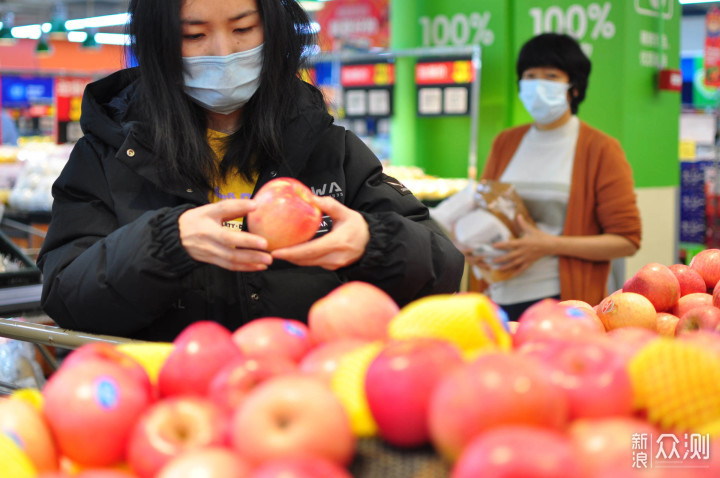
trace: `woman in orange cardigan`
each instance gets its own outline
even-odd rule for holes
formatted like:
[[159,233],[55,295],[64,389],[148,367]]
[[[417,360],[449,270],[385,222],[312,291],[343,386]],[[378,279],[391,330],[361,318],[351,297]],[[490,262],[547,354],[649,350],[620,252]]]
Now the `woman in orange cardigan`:
[[[519,238],[493,244],[507,253],[493,260],[500,270],[518,268],[519,273],[512,278],[489,286],[488,293],[508,314],[511,319],[517,319],[526,308],[543,298],[578,299],[595,306],[607,294],[606,285],[611,259],[633,255],[640,246],[641,228],[631,168],[618,141],[578,119],[576,113],[585,96],[591,64],[575,40],[567,35],[548,33],[531,38],[521,49],[517,62],[520,98],[535,122],[500,132],[494,142],[481,177],[514,184],[535,223],[533,227],[518,217],[518,223],[524,232]],[[469,263],[481,265],[484,258],[469,256]]]

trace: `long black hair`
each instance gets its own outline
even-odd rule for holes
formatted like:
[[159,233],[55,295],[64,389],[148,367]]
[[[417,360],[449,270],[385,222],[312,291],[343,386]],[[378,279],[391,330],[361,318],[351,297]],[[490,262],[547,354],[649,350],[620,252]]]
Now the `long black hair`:
[[243,109],[242,128],[231,137],[226,155],[219,170],[206,138],[206,117],[203,109],[190,100],[184,92],[182,53],[182,30],[180,13],[184,0],[131,0],[129,6],[131,18],[128,28],[132,50],[140,69],[140,82],[138,103],[153,135],[154,148],[160,159],[164,177],[173,185],[210,188],[217,176],[234,167],[246,178],[251,178],[264,162],[280,163],[283,158],[282,132],[284,119],[293,114],[296,99],[292,93],[295,89],[296,78],[304,60],[306,49],[315,43],[308,16],[295,0],[256,0],[264,31],[263,62],[259,88]]
[[522,78],[522,74],[529,68],[540,67],[553,67],[563,71],[568,75],[571,88],[575,93],[570,95],[571,100],[570,104],[572,113],[577,114],[579,104],[584,100],[591,70],[591,62],[582,50],[577,41],[567,34],[545,33],[533,37],[524,44],[519,53],[516,65],[518,79]]

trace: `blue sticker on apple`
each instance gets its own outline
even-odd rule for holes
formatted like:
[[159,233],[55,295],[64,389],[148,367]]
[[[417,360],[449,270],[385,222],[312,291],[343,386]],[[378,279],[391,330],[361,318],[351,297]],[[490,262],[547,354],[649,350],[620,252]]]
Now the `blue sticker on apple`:
[[566,314],[569,316],[574,318],[579,317],[585,317],[587,314],[581,309],[577,307],[568,307],[566,310]]
[[284,325],[285,331],[291,335],[293,335],[299,337],[304,338],[306,334],[304,330],[291,322],[292,321],[285,321]]
[[99,405],[104,409],[111,409],[117,406],[120,397],[119,388],[114,379],[107,377],[102,377],[95,381],[95,397]]

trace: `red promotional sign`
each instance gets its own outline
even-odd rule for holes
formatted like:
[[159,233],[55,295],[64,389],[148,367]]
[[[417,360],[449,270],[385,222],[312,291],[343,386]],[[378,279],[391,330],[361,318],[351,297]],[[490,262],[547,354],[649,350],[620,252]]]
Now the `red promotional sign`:
[[460,61],[422,62],[417,62],[415,70],[415,80],[417,85],[465,84],[473,82],[474,76],[474,71],[471,60],[462,60]]
[[345,45],[350,45],[357,48],[368,49],[374,47],[385,48],[389,47],[389,19],[388,0],[335,0],[325,3],[323,9],[316,13],[316,20],[320,26],[319,39],[321,49],[327,51],[340,49]]
[[55,89],[57,121],[79,121],[82,97],[86,85],[93,80],[89,77],[56,77]]
[[357,87],[380,86],[385,86],[394,84],[394,65],[386,63],[379,63],[377,64],[342,65],[341,70],[341,85],[344,87]]
[[705,82],[706,86],[715,87],[720,87],[720,9],[714,7],[706,14],[706,26],[705,49],[704,61],[705,63]]

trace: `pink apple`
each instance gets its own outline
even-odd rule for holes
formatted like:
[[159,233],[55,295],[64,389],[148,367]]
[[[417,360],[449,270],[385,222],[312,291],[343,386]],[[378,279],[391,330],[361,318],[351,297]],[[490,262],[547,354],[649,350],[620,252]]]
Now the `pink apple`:
[[570,420],[587,417],[630,416],[634,409],[632,384],[627,370],[625,358],[605,336],[596,338],[547,341],[525,352],[526,356],[537,358],[548,366],[550,380],[565,392],[568,402],[569,416]]
[[643,295],[632,292],[618,292],[607,297],[598,305],[598,315],[608,331],[618,328],[632,326],[647,328],[651,330],[655,330],[656,324],[656,310],[652,303]]
[[567,432],[573,445],[575,455],[583,467],[583,472],[580,476],[595,476],[604,470],[618,464],[630,468],[633,458],[633,453],[639,450],[633,448],[633,437],[646,437],[649,442],[652,436],[656,438],[661,433],[658,428],[644,420],[631,417],[609,417],[607,418],[585,419],[576,420],[570,423]]
[[437,451],[452,462],[457,458],[465,446],[477,435],[493,427],[502,425],[519,424],[559,429],[566,425],[568,410],[567,400],[564,393],[550,381],[547,368],[533,359],[516,354],[489,352],[471,362],[458,367],[439,381],[432,394],[429,407],[429,424],[432,443]]
[[676,340],[689,341],[712,352],[720,355],[720,331],[715,331],[700,329],[693,331],[688,331],[678,336]]
[[680,318],[676,326],[676,335],[680,335],[686,332],[700,329],[709,330],[714,330],[720,323],[720,308],[710,305],[693,308],[684,313]]
[[51,376],[43,389],[44,405],[44,415],[62,454],[76,463],[87,466],[106,466],[115,464],[124,458],[128,439],[135,422],[153,400],[153,395],[146,382],[142,382],[126,368],[110,360],[98,359],[87,359],[66,368],[62,367]]
[[651,341],[656,339],[660,336],[657,332],[646,328],[630,326],[611,330],[607,334],[607,338],[611,339],[610,342],[625,359],[626,363],[630,361],[631,358]]
[[249,478],[251,474],[251,466],[230,449],[218,447],[206,447],[189,450],[173,458],[162,468],[155,477],[159,478]]
[[348,470],[328,460],[315,457],[304,457],[286,458],[270,460],[260,465],[252,471],[250,478],[353,478]]
[[327,459],[341,466],[347,465],[355,453],[355,440],[348,417],[341,403],[328,386],[313,378],[298,374],[292,374],[273,377],[260,384],[248,394],[233,416],[231,426],[232,445],[241,455],[255,465],[275,458],[314,456]]
[[673,264],[669,266],[669,268],[679,281],[680,287],[680,293],[681,297],[691,293],[707,293],[707,288],[705,282],[701,275],[695,270],[684,264]]
[[659,263],[652,262],[643,266],[631,277],[623,284],[623,292],[634,292],[645,296],[652,304],[657,312],[662,312],[670,310],[680,297],[680,285],[678,279],[668,267]]
[[712,304],[716,307],[720,307],[720,280],[713,289],[712,292]]
[[117,469],[87,469],[82,471],[75,475],[72,475],[73,478],[135,478],[137,477],[129,472]]
[[141,478],[153,478],[168,461],[193,449],[209,446],[218,446],[226,443],[228,429],[226,423],[228,415],[207,398],[188,395],[164,398],[154,404],[142,414],[136,423],[128,440],[127,461],[135,473]]
[[269,251],[302,243],[312,239],[316,233],[322,221],[322,211],[313,203],[313,193],[307,186],[293,178],[284,177],[271,180],[260,188],[254,196],[254,200],[258,205],[256,209],[247,214],[248,231],[266,238]]
[[307,326],[298,320],[273,317],[266,317],[253,320],[243,325],[234,331],[232,335],[233,340],[246,357],[279,356],[286,357],[294,362],[298,362],[314,345]]
[[244,357],[238,357],[230,361],[215,374],[208,387],[207,397],[229,413],[235,410],[246,396],[256,385],[273,376],[290,373],[297,371],[297,365],[288,358],[281,356],[261,356],[256,358]]
[[452,478],[566,478],[582,476],[580,463],[573,453],[572,444],[566,436],[558,431],[523,425],[505,425],[483,432],[470,441],[461,454],[452,471]]
[[694,256],[689,265],[689,267],[698,272],[704,280],[706,285],[707,290],[713,289],[720,279],[720,249],[710,248],[712,249],[705,249]]
[[58,454],[54,439],[41,411],[26,401],[18,398],[0,398],[0,434],[8,435],[26,454],[38,472],[53,471],[58,470]]
[[91,342],[83,345],[71,351],[63,360],[61,367],[66,368],[72,367],[75,364],[90,359],[106,360],[118,364],[135,377],[140,382],[146,383],[148,388],[153,388],[151,381],[144,367],[135,359],[129,355],[124,353],[114,345],[106,342]]
[[656,329],[659,335],[667,337],[674,337],[676,334],[676,328],[679,318],[672,314],[665,312],[659,312],[656,316]]
[[347,353],[355,349],[368,343],[368,341],[357,339],[337,339],[322,343],[316,346],[306,354],[300,362],[298,366],[299,371],[312,376],[327,384],[331,383],[332,376],[337,368],[340,359]]
[[517,347],[529,341],[533,341],[560,338],[578,337],[588,334],[600,334],[605,332],[604,327],[594,312],[581,307],[562,305],[555,299],[545,299],[528,308],[519,318],[517,328],[513,335],[513,345]]
[[158,377],[158,387],[161,397],[190,394],[204,396],[207,392],[209,384],[215,374],[229,361],[243,354],[233,341],[231,332],[226,328],[218,323],[210,321],[199,321],[189,325],[173,341],[174,349],[168,356],[160,370]]
[[365,379],[365,390],[369,408],[379,430],[381,437],[390,444],[401,447],[414,447],[428,443],[430,438],[427,420],[430,397],[435,386],[444,375],[463,363],[461,352],[453,343],[429,337],[388,342],[382,350],[369,365]]
[[695,307],[706,306],[713,306],[713,298],[711,294],[705,293],[692,293],[681,297],[672,310],[672,314],[678,317],[682,317],[687,311]]
[[313,304],[309,310],[308,322],[311,333],[316,343],[320,343],[341,338],[351,338],[369,341],[386,339],[387,335],[387,328],[389,321],[399,313],[399,307],[395,302],[385,291],[374,285],[359,281],[352,281],[339,286]]

